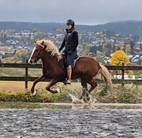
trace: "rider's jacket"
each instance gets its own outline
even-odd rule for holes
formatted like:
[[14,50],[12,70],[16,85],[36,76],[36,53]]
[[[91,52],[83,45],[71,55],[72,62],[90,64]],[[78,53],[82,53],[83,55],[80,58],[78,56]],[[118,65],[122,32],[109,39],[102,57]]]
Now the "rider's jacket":
[[78,33],[75,29],[73,26],[73,28],[69,30],[67,29],[66,28],[66,33],[63,41],[60,48],[59,49],[60,52],[65,46],[65,52],[68,52],[66,53],[75,51],[78,45]]

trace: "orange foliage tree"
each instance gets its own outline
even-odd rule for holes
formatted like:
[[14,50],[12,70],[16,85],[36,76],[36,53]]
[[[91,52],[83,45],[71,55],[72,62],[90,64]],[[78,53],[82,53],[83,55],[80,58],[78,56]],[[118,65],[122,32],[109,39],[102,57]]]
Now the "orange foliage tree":
[[119,51],[114,52],[111,59],[111,64],[114,65],[118,66],[123,64],[124,62],[124,65],[128,65],[126,64],[130,63],[130,59],[128,55],[122,50],[117,50]]

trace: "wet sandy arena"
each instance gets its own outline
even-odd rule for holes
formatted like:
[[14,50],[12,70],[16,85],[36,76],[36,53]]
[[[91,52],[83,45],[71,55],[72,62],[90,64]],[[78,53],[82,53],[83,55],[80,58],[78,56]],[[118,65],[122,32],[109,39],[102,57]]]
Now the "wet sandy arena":
[[71,109],[55,109],[41,108],[39,109],[0,109],[0,138],[142,138],[142,109],[86,109],[75,110]]

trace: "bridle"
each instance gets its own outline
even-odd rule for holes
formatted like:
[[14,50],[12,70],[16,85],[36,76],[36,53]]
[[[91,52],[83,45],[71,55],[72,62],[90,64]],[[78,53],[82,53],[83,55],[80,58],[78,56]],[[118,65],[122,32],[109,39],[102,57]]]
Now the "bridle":
[[39,56],[42,50],[46,50],[44,49],[48,46],[44,45],[43,46],[45,47],[41,49],[38,53],[36,57],[36,59],[37,59],[41,58]]

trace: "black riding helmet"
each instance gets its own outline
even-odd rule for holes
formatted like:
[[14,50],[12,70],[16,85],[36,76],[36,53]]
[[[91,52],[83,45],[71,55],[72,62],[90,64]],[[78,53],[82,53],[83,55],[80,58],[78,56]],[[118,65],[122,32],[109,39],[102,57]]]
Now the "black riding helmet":
[[75,23],[72,19],[68,19],[66,23],[66,25],[72,25],[74,28]]

